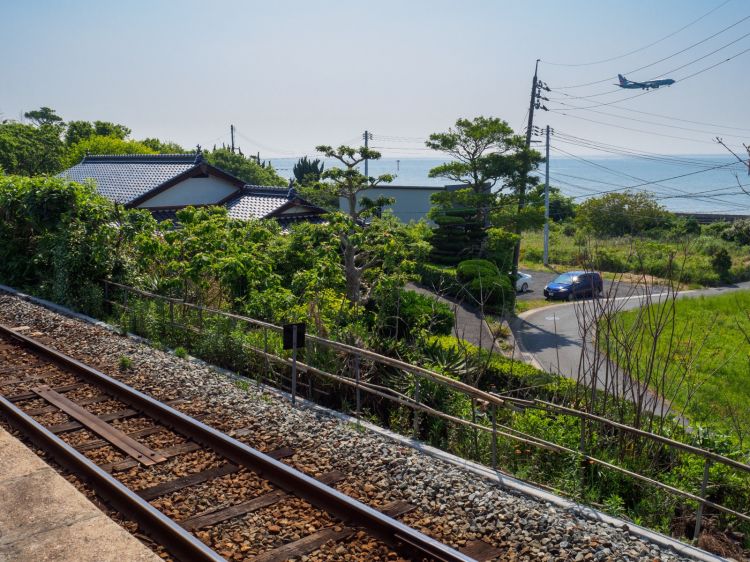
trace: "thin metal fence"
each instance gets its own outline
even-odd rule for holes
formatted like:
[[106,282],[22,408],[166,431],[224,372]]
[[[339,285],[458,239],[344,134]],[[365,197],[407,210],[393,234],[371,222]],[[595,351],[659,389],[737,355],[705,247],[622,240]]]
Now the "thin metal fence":
[[[202,335],[205,324],[204,313],[262,329],[263,348],[242,342],[243,348],[262,358],[264,375],[259,382],[291,391],[293,403],[298,388],[302,388],[309,398],[323,390],[313,388],[313,375],[349,387],[355,394],[354,412],[358,421],[362,413],[362,392],[394,403],[412,410],[412,433],[416,439],[420,434],[421,414],[429,415],[472,430],[473,447],[480,432],[489,436],[492,468],[498,470],[498,439],[503,438],[519,443],[578,458],[581,462],[600,466],[697,503],[695,537],[699,536],[704,508],[709,507],[750,523],[750,516],[705,498],[709,482],[709,468],[715,463],[750,475],[750,465],[716,453],[582,411],[541,400],[529,400],[499,395],[495,392],[486,392],[428,369],[368,350],[310,334],[306,335],[305,361],[276,354],[269,342],[269,334],[282,334],[283,328],[268,322],[163,296],[110,281],[104,281],[104,298],[106,303],[121,309],[130,316],[131,323],[135,324],[137,311],[129,295],[168,305],[169,325],[198,336]],[[572,416],[580,419],[582,444],[587,426],[596,423],[649,440],[704,459],[704,470],[699,494],[680,489],[588,454],[583,447],[578,450],[531,435],[497,422],[497,410],[511,406],[515,408],[533,408],[550,414]],[[420,394],[422,383],[428,381],[463,395],[470,400],[472,419],[468,420],[436,409],[424,403]],[[414,376],[413,397],[394,389],[362,380],[361,369],[363,361],[396,369]],[[333,373],[306,363],[308,357],[314,357],[313,348],[330,350],[344,354],[345,371],[350,375]],[[274,363],[306,375],[305,383],[287,377],[273,368]],[[488,413],[485,417],[490,425],[477,422],[477,409],[479,405]],[[114,299],[114,292],[122,291],[122,303]],[[190,324],[190,312],[194,312],[197,327]]]

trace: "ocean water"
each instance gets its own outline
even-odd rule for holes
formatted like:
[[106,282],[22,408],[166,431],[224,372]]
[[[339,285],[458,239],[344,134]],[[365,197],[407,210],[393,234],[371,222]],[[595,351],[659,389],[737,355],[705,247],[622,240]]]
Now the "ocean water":
[[[550,185],[558,187],[564,195],[573,197],[579,202],[606,191],[624,191],[628,189],[651,192],[663,206],[672,211],[709,213],[750,214],[750,195],[743,192],[737,181],[750,193],[750,179],[747,168],[729,155],[718,154],[714,155],[674,155],[656,158],[630,158],[586,156],[579,158],[550,156]],[[440,186],[451,182],[441,178],[429,178],[428,171],[446,160],[431,158],[384,158],[369,162],[369,175],[374,176],[386,173],[396,175],[393,185]],[[271,162],[282,176],[290,178],[296,158],[271,158]],[[541,184],[544,180],[544,166],[537,171]],[[326,167],[335,166],[335,161],[324,160]]]

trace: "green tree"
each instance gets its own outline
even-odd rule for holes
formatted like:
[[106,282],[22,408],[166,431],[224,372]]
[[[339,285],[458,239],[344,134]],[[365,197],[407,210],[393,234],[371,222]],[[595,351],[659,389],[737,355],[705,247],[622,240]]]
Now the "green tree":
[[71,146],[94,135],[94,128],[91,122],[78,120],[68,122],[65,134],[65,143],[67,146]]
[[101,298],[99,281],[114,269],[119,253],[114,251],[120,231],[118,212],[113,204],[96,193],[93,185],[84,185],[53,177],[26,178],[17,176],[0,177],[0,280],[9,285],[34,288],[35,292],[56,302],[84,309],[90,312],[98,306]]
[[315,148],[327,157],[338,160],[344,167],[334,167],[323,171],[321,189],[332,195],[344,198],[347,202],[346,213],[329,213],[329,222],[338,239],[341,251],[345,281],[345,293],[348,300],[355,305],[367,302],[376,286],[397,274],[408,260],[404,259],[404,244],[399,236],[405,231],[400,230],[398,221],[390,215],[379,219],[379,211],[384,205],[392,203],[392,199],[380,198],[374,201],[358,195],[380,184],[392,181],[392,176],[387,174],[376,178],[366,176],[356,167],[366,159],[380,159],[380,153],[364,147],[357,148],[342,146],[335,149],[327,144]]
[[305,155],[304,157],[300,158],[293,168],[293,173],[297,182],[301,185],[306,186],[314,184],[321,180],[321,176],[324,170],[324,164],[321,163],[320,159],[309,160]]
[[322,190],[333,196],[344,198],[347,203],[346,212],[353,221],[358,221],[362,215],[370,216],[378,209],[393,203],[393,199],[380,198],[376,201],[363,197],[358,199],[358,194],[382,183],[389,183],[394,180],[391,174],[383,174],[376,178],[366,176],[359,171],[358,166],[367,159],[376,160],[381,157],[381,153],[365,147],[356,148],[345,146],[340,146],[336,149],[327,145],[316,146],[317,151],[340,162],[344,167],[334,167],[324,171],[321,175],[323,182],[318,184]]
[[53,174],[58,172],[63,168],[62,161],[64,147],[60,137],[61,128],[59,124],[42,124],[38,126],[10,121],[0,124],[0,167],[5,173],[30,176],[42,174]]
[[[573,198],[562,195],[560,189],[554,186],[549,187],[549,195],[550,219],[556,222],[562,222],[566,220],[571,219],[575,216],[575,204]],[[545,188],[544,184],[539,184],[527,193],[527,203],[531,206],[541,207],[543,210],[544,204],[544,196]]]
[[56,114],[54,110],[48,107],[41,107],[41,109],[29,111],[24,113],[24,117],[32,121],[36,126],[40,127],[43,125],[55,125],[62,124],[63,120]]
[[272,166],[268,165],[264,166],[258,163],[254,158],[250,158],[238,153],[233,153],[230,149],[220,148],[205,153],[206,160],[211,164],[241,179],[250,185],[281,186],[285,186],[288,182],[275,171]]
[[[500,181],[499,191],[509,187],[520,193],[528,181],[525,177],[529,169],[540,161],[540,155],[534,151],[527,151],[522,137],[515,134],[507,123],[499,118],[478,116],[471,120],[463,118],[457,120],[454,128],[450,128],[447,132],[431,134],[426,144],[430,148],[447,153],[454,159],[430,170],[429,177],[441,177],[465,185],[471,192],[454,192],[455,204],[451,204],[450,198],[443,198],[438,202],[444,213],[454,208],[463,211],[474,209],[474,216],[463,216],[467,223],[473,221],[479,226],[472,226],[472,230],[479,228],[485,230],[491,226],[491,213],[496,201],[495,187]],[[478,247],[469,249],[468,254],[481,256],[485,254],[486,236],[484,232],[479,239]]]
[[115,137],[121,140],[126,139],[131,133],[131,129],[123,125],[110,122],[97,120],[93,122],[94,135]]
[[64,161],[65,167],[70,167],[79,163],[87,154],[98,155],[150,154],[157,153],[147,146],[139,142],[131,140],[123,140],[114,136],[103,136],[95,135],[78,142],[68,148],[65,155]]
[[669,226],[673,217],[660,205],[656,201],[653,195],[641,192],[615,192],[588,199],[579,205],[577,210],[576,221],[581,227],[599,235],[609,236],[636,235],[651,229]]
[[161,154],[181,154],[191,152],[186,150],[181,146],[176,143],[168,141],[164,141],[154,138],[147,138],[138,142]]

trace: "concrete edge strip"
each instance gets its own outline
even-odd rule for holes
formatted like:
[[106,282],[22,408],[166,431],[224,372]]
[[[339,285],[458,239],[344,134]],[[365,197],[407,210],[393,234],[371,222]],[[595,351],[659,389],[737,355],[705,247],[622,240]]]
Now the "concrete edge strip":
[[[297,403],[306,409],[354,425],[358,424],[379,435],[477,475],[502,487],[551,504],[591,520],[605,523],[633,534],[653,544],[671,549],[681,555],[703,562],[727,562],[726,558],[721,557],[646,528],[561,497],[512,477],[502,474],[476,462],[467,460],[407,437],[346,414],[321,406],[297,396]],[[64,316],[82,321],[105,329],[116,334],[121,334],[120,330],[107,323],[40,298],[25,294],[10,287],[0,284],[0,290],[29,302],[49,309]],[[239,380],[257,385],[255,381],[191,356],[189,360],[234,380]],[[263,390],[290,401],[292,396],[288,393],[266,385]],[[129,338],[139,343],[150,344],[148,340],[137,335],[128,333]]]

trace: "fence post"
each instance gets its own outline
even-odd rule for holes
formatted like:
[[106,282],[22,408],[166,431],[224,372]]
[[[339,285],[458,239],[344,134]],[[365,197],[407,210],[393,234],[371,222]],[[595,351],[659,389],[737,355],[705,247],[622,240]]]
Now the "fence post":
[[[478,432],[476,428],[472,427],[474,451],[475,456],[475,460],[479,460]],[[472,396],[471,401],[472,423],[477,424],[476,413],[476,398]]]
[[169,305],[170,326],[170,330],[174,330],[175,325],[174,316],[174,303],[170,298]]
[[270,367],[268,355],[268,330],[267,326],[263,326],[264,342],[264,352],[265,372],[265,376],[261,378],[261,393],[263,392],[265,380],[269,379],[269,375]]
[[356,386],[355,385],[356,405],[356,409],[355,413],[357,420],[358,427],[360,424],[361,402],[360,381],[360,358],[357,354],[354,357],[354,370]]
[[[493,470],[497,470],[497,436],[496,413],[496,404],[493,402],[491,405],[491,412],[492,434],[491,452],[492,458],[492,466]],[[490,393],[496,393],[496,388],[493,384],[490,389]]]
[[[419,412],[416,408],[413,413],[413,438],[418,440],[419,436],[420,420]],[[414,375],[415,382],[414,395],[415,404],[420,405],[420,381],[418,377]]]
[[[704,465],[704,470],[700,494],[702,498],[706,498],[706,493],[709,477],[709,470],[712,463],[710,459],[706,458]],[[704,509],[704,503],[700,501],[696,514],[696,520],[693,539],[697,542],[699,538],[701,529],[703,507]]]
[[293,406],[296,405],[296,397],[297,375],[297,326],[295,323],[292,328],[292,362],[291,385],[291,401]]
[[[307,365],[312,365],[311,357],[312,355],[311,350],[312,342],[309,338],[305,338],[305,351],[304,360]],[[307,391],[308,398],[311,402],[313,399],[313,374],[309,370],[306,372],[306,376],[308,385],[308,393]]]
[[109,283],[105,280],[103,281],[104,289],[104,299],[103,308],[105,312],[110,313],[111,313],[111,307],[108,301],[110,300],[109,297]]

